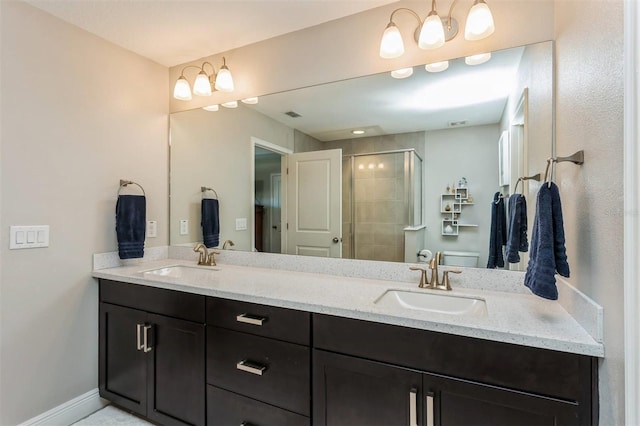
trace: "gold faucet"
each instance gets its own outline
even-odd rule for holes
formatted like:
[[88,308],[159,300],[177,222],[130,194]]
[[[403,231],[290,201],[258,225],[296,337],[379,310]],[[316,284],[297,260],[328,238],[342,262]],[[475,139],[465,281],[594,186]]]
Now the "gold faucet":
[[449,273],[454,273],[458,274],[463,271],[459,269],[451,269],[443,271],[443,279],[441,283],[439,279],[438,266],[440,264],[441,256],[441,252],[436,252],[435,256],[431,260],[429,267],[431,271],[431,279],[427,279],[427,270],[422,267],[410,267],[411,270],[417,270],[421,271],[421,276],[418,288],[435,289],[450,291],[452,290],[450,283]]
[[215,251],[208,252],[208,251],[205,245],[199,242],[194,248],[194,252],[199,252],[198,265],[217,266],[216,265],[214,254],[219,254],[219,252]]

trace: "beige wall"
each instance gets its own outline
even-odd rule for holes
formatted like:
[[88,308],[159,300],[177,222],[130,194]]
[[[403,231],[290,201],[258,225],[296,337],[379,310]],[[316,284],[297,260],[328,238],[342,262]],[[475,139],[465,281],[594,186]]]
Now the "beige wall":
[[[1,132],[0,173],[2,207],[0,232],[2,269],[0,273],[0,321],[2,325],[0,347],[0,425],[14,425],[33,417],[97,387],[98,339],[98,283],[91,277],[92,253],[116,250],[114,211],[119,178],[132,179],[144,186],[147,196],[147,218],[158,220],[158,238],[147,240],[147,246],[167,245],[168,151],[167,147],[168,69],[104,41],[21,2],[1,1]],[[49,248],[8,251],[9,225],[49,224],[51,232]]]
[[[381,59],[378,55],[380,39],[392,11],[399,7],[410,7],[424,15],[428,13],[428,4],[423,1],[402,1],[370,10],[359,14],[291,33],[203,59],[192,63],[200,66],[205,59],[219,67],[224,55],[234,78],[236,91],[232,93],[216,93],[209,98],[196,97],[191,101],[180,101],[172,98],[173,85],[179,76],[185,64],[171,68],[170,79],[171,112],[179,111],[235,99],[239,99],[371,74],[489,51],[518,46],[553,39],[553,0],[492,0],[491,4],[496,30],[492,36],[481,41],[467,42],[461,34],[440,49],[429,51],[421,50],[411,41],[415,27],[415,18],[406,13],[397,15],[397,23],[405,40],[406,53],[403,57],[391,60]],[[470,4],[458,3],[454,10],[453,16],[463,23]],[[188,80],[193,81],[195,70],[187,70]]]
[[[172,245],[202,241],[200,221],[201,186],[212,187],[219,195],[221,240],[232,239],[236,245],[234,249],[247,251],[251,249],[251,223],[248,230],[235,231],[235,218],[246,218],[250,222],[254,203],[252,191],[252,137],[292,150],[294,146],[293,129],[240,104],[236,109],[221,108],[216,112],[209,112],[201,109],[171,114],[171,217],[170,232]],[[179,223],[181,219],[189,219],[189,236],[179,236]]]
[[585,164],[580,167],[565,162],[557,166],[557,182],[561,190],[569,264],[571,268],[571,283],[604,307],[605,360],[600,365],[600,426],[624,425],[623,270],[623,96],[623,0],[607,1],[591,0],[586,1],[557,1],[555,7],[557,62],[557,118],[556,133],[557,155],[564,156],[581,149],[585,150]]

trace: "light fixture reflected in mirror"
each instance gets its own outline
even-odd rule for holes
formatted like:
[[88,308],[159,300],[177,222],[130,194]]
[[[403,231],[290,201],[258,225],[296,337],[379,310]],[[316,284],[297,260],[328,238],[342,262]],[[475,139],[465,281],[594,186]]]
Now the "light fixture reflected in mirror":
[[249,104],[254,105],[252,104],[257,104],[259,100],[258,97],[249,97],[251,98],[246,98],[241,100],[241,102],[246,103],[244,104]]
[[[420,49],[435,49],[441,47],[444,43],[453,39],[458,34],[458,21],[451,16],[457,0],[452,1],[447,17],[442,18],[437,14],[436,0],[432,0],[432,9],[423,22],[416,12],[407,8],[398,8],[391,13],[390,19],[381,38],[379,56],[388,59],[400,57],[404,52],[404,43],[400,32],[393,20],[396,13],[401,12],[406,12],[414,16],[418,22],[418,26],[414,32],[414,37]],[[479,40],[490,36],[495,30],[492,14],[485,0],[475,0],[468,14],[465,29],[465,40]]]
[[238,104],[238,102],[236,101],[231,101],[223,103],[220,105],[226,108],[237,108]]
[[449,65],[449,61],[440,61],[442,62],[437,62],[425,65],[425,70],[429,72],[435,73],[444,71],[448,69]]
[[355,135],[361,135],[365,133],[365,131],[360,129],[356,129],[358,130],[352,130],[351,133]]
[[391,75],[392,77],[397,79],[401,79],[409,77],[413,74],[413,69],[414,68],[410,67],[409,68],[405,68],[392,71],[391,70]]
[[207,111],[214,112],[219,110],[219,105],[215,104],[216,105],[211,105],[203,107],[201,108]]
[[468,65],[479,65],[484,63],[490,60],[491,58],[491,53],[489,52],[487,53],[483,53],[475,55],[473,55],[465,57],[465,63]]
[[[194,68],[200,70],[194,81],[193,88],[193,94],[199,96],[210,96],[214,90],[225,92],[232,92],[234,88],[233,78],[226,64],[226,60],[223,56],[223,65],[216,74],[215,67],[209,62],[205,62],[199,67],[192,65],[188,65],[183,68],[180,75],[174,87],[174,98],[187,101],[192,99],[192,90],[184,74],[187,69]],[[207,73],[205,69],[206,64],[210,66],[212,70],[211,74]]]

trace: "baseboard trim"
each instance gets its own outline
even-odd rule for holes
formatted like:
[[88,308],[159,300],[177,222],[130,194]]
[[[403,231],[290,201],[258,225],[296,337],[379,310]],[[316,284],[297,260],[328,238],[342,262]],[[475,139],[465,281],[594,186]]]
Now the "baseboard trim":
[[109,404],[107,401],[99,397],[99,390],[96,388],[90,391],[64,403],[50,410],[20,424],[19,426],[51,426],[70,425],[84,418]]

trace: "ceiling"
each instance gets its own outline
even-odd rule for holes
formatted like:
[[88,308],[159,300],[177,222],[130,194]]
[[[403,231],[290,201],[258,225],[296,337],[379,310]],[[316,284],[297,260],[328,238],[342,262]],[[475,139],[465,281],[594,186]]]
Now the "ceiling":
[[115,44],[168,67],[173,66],[247,45],[308,27],[313,26],[397,1],[392,0],[167,0],[25,0],[30,4]]

